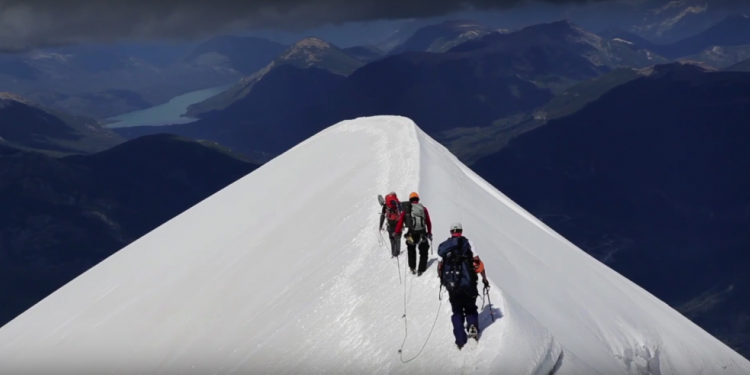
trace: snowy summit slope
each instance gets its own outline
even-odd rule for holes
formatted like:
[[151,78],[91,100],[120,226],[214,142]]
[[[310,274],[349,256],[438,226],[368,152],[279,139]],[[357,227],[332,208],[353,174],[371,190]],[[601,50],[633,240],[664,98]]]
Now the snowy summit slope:
[[[0,374],[159,374],[300,373],[457,374],[749,374],[750,363],[662,302],[572,245],[478,177],[407,118],[383,116],[346,121],[328,128],[168,222],[83,274],[0,329]],[[412,190],[419,191],[434,220],[435,246],[446,237],[449,223],[459,220],[485,262],[492,287],[490,295],[497,320],[492,322],[489,305],[480,309],[483,332],[478,347],[459,351],[454,347],[446,292],[439,301],[435,262],[420,279],[404,272],[405,254],[398,264],[379,243],[377,195],[394,189],[403,198]]]

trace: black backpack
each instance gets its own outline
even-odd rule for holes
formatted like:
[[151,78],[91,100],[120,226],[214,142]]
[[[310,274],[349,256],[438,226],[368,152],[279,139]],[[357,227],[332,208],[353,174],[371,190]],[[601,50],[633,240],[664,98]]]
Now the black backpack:
[[438,255],[443,258],[441,276],[441,283],[450,293],[461,292],[471,296],[478,296],[477,283],[477,278],[473,260],[473,254],[467,239],[462,236],[458,237],[452,237],[440,244],[438,250]]
[[411,202],[409,201],[404,201],[406,202],[401,202],[401,211],[404,212],[404,225],[407,229],[411,230],[413,225],[412,226],[411,207]]

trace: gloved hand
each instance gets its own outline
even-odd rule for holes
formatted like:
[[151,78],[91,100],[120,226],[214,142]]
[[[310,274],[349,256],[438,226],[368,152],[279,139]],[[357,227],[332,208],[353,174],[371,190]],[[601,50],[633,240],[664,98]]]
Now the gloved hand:
[[426,235],[429,240],[432,241],[433,235],[432,237],[432,233],[429,233]]
[[489,281],[487,279],[483,279],[483,281],[485,289],[490,289]]

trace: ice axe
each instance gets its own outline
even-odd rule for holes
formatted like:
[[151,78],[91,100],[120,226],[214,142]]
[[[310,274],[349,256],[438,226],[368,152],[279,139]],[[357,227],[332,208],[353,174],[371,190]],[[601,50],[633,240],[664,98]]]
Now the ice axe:
[[487,297],[490,310],[490,312],[492,319],[493,323],[495,320],[494,313],[492,307],[492,305],[488,290],[489,288],[485,286],[484,289],[484,295],[488,296]]

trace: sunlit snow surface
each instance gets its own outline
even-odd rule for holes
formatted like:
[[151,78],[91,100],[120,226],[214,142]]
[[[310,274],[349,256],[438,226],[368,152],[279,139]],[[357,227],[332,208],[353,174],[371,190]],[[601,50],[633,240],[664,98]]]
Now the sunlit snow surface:
[[[317,374],[321,373],[412,374],[605,374],[749,374],[750,363],[659,300],[579,250],[481,179],[406,118],[385,116],[357,119],[336,124],[304,142],[113,255],[0,329],[0,374]],[[431,212],[435,230],[435,246],[447,237],[449,222],[460,221],[485,263],[492,286],[491,297],[497,320],[492,324],[487,305],[481,312],[483,333],[478,347],[459,351],[454,347],[446,292],[439,301],[435,262],[420,279],[404,272],[406,256],[400,257],[401,274],[388,249],[379,246],[377,195],[394,190],[403,198],[416,189]]]

